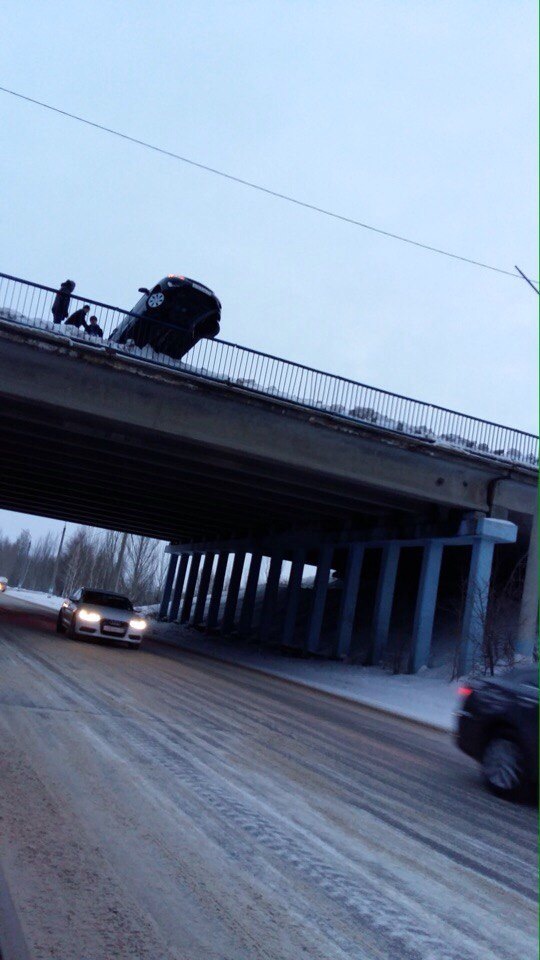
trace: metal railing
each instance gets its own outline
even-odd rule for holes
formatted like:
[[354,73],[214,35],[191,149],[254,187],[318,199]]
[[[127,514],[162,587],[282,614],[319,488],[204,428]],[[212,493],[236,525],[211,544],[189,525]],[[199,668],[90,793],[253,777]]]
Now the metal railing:
[[[24,327],[46,330],[79,342],[97,346],[102,342],[119,353],[189,373],[199,377],[227,383],[244,389],[373,427],[444,446],[456,448],[492,459],[497,459],[534,468],[538,468],[538,436],[386,391],[225,341],[203,339],[181,360],[176,360],[147,346],[139,347],[130,342],[123,344],[107,342],[112,332],[131,313],[107,304],[71,295],[69,316],[86,303],[91,307],[88,316],[95,315],[103,332],[103,340],[65,323],[54,324],[51,309],[57,290],[0,273],[0,319]],[[157,325],[157,321],[145,320],[147,324]],[[158,324],[164,330],[168,325]]]

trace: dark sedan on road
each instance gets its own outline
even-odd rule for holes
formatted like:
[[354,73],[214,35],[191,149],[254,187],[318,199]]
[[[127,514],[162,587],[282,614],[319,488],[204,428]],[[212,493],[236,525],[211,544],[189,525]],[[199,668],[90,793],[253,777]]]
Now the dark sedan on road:
[[176,359],[182,358],[201,338],[215,338],[220,330],[221,305],[214,293],[202,284],[183,276],[169,274],[150,289],[139,288],[143,296],[112,334],[108,340],[122,344],[132,341],[139,347],[149,346],[155,351]]
[[67,633],[72,639],[81,638],[119,641],[130,647],[139,647],[147,626],[146,620],[136,613],[130,600],[125,596],[107,591],[81,588],[64,601],[57,617],[57,633]]
[[539,710],[538,668],[534,667],[521,667],[512,670],[501,676],[470,680],[459,688],[460,704],[456,717],[456,738],[459,748],[481,763],[483,774],[488,787],[497,795],[505,799],[516,800],[525,798],[538,783],[538,736]]

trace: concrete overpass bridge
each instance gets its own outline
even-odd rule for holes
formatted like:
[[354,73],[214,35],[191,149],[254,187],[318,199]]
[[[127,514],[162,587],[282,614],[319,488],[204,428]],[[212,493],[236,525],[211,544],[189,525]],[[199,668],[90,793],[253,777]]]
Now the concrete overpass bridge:
[[[525,552],[533,529],[539,441],[531,435],[389,393],[219,341],[202,341],[181,363],[142,349],[111,345],[49,322],[53,290],[0,274],[0,421],[3,454],[0,478],[0,506],[170,540],[171,561],[162,603],[163,616],[206,619],[210,628],[250,630],[262,556],[271,557],[259,630],[264,638],[273,615],[283,564],[291,563],[283,642],[293,637],[304,566],[310,563],[317,571],[304,643],[312,653],[321,650],[321,633],[331,571],[338,571],[344,582],[335,650],[340,656],[349,653],[365,555],[379,553],[370,660],[381,658],[387,643],[399,558],[407,548],[422,551],[409,662],[412,670],[428,660],[443,552],[453,546],[466,547],[471,556],[461,661],[465,669],[483,632],[477,597],[486,597],[495,543]],[[532,566],[529,562],[523,600],[527,616],[523,642],[531,640],[536,613]],[[107,335],[126,313],[93,300],[72,303],[90,303]],[[231,554],[235,557],[225,599],[225,576]]]

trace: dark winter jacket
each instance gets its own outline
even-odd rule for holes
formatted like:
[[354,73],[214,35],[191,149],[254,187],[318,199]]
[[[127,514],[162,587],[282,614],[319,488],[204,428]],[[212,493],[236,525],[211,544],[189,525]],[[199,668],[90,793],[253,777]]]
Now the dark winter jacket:
[[102,338],[103,336],[103,331],[101,327],[97,324],[87,324],[86,328],[86,332],[91,335]]
[[82,327],[86,330],[86,319],[88,311],[85,311],[84,308],[80,308],[80,309],[76,311],[65,321],[66,325],[72,325],[78,328]]
[[61,323],[67,316],[69,311],[70,297],[75,285],[72,281],[66,281],[61,284],[59,291],[57,293],[51,309],[53,316],[54,323]]

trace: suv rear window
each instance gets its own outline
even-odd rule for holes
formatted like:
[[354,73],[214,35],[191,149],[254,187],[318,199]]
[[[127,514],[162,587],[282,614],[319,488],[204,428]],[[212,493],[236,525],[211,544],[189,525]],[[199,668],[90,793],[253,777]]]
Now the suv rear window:
[[82,601],[91,604],[115,608],[129,611],[133,610],[133,606],[129,599],[123,596],[106,593],[102,593],[97,591],[90,591],[84,590],[82,597]]

